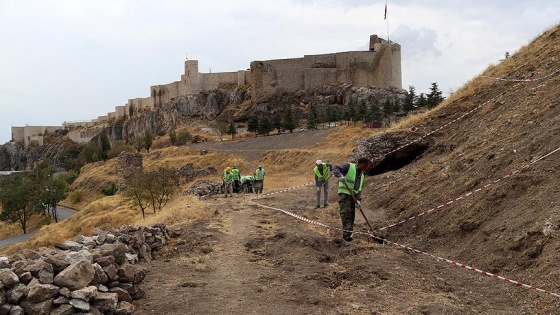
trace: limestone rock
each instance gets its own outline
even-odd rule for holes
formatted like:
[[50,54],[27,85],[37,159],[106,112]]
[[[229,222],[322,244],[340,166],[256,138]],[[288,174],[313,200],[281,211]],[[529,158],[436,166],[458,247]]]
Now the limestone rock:
[[21,308],[22,307],[26,314],[43,315],[49,315],[52,309],[53,305],[52,301],[54,300],[52,299],[48,299],[43,301],[35,303],[28,300],[25,300],[20,303]]
[[89,286],[78,290],[72,291],[71,296],[72,299],[80,299],[88,302],[94,297],[95,297],[98,292],[98,291],[97,287],[93,286]]
[[91,306],[90,305],[88,302],[80,299],[71,299],[69,303],[71,305],[78,310],[85,311],[89,311]]
[[63,304],[58,307],[52,310],[50,314],[51,315],[70,315],[75,313],[74,307],[72,305],[68,304]]
[[61,287],[66,287],[72,290],[77,290],[85,287],[92,281],[95,274],[95,270],[92,264],[93,263],[83,260],[69,266],[57,275],[54,280],[54,284],[55,284]]
[[6,288],[10,288],[16,284],[19,283],[19,279],[17,275],[12,271],[9,269],[0,269],[0,280],[4,285]]
[[135,309],[134,305],[128,302],[124,301],[120,301],[117,306],[116,314],[121,315],[129,315],[133,313]]
[[51,284],[43,284],[37,281],[30,284],[27,288],[28,289],[27,296],[27,300],[35,303],[39,302],[55,297],[58,293],[59,287]]

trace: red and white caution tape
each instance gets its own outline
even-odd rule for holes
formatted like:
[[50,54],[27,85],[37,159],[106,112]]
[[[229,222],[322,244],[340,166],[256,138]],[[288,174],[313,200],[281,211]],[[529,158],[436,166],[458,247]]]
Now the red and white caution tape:
[[481,77],[489,79],[498,81],[517,82],[533,82],[543,80],[548,78],[554,75],[559,72],[560,72],[560,69],[559,69],[548,75],[542,77],[530,79],[510,79],[494,77],[489,76],[481,75]]
[[[431,257],[435,259],[439,262],[444,262],[461,268],[479,273],[483,275],[495,278],[516,285],[516,286],[525,288],[548,295],[554,296],[560,298],[560,294],[547,290],[540,288],[536,286],[523,283],[519,281],[515,280],[493,273],[471,266],[449,259],[441,257],[431,253],[417,249],[407,245],[401,244],[387,240],[383,239],[387,244],[391,244],[404,249]],[[378,239],[382,239],[378,237],[368,233],[358,232],[361,234],[367,234],[371,237]]]
[[[449,259],[441,257],[431,253],[414,248],[410,246],[390,241],[368,232],[354,231],[347,231],[356,234],[364,235],[375,239],[384,241],[385,244],[390,244],[407,250],[434,258],[437,262],[445,262],[463,269],[473,271],[481,274],[487,276],[513,284],[519,287],[530,289],[534,291],[560,298],[560,294],[531,285],[523,283],[519,281],[480,269]],[[272,210],[276,210],[293,217],[304,222],[312,224],[326,228],[328,231],[331,230],[346,231],[340,228],[331,226],[327,224],[316,221],[280,208],[273,207],[260,204],[253,202],[255,205]]]

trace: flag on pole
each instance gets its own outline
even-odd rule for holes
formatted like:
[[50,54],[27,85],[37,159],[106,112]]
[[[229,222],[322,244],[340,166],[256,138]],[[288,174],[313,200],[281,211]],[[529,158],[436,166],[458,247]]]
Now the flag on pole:
[[384,19],[387,19],[387,1],[385,5],[384,15]]

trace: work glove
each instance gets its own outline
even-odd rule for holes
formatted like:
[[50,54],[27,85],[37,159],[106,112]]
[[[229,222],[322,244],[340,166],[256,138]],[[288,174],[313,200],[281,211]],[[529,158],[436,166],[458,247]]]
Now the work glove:
[[360,209],[362,208],[361,202],[362,201],[358,200],[356,202],[356,207]]
[[340,176],[342,177],[339,177],[339,182],[346,183],[347,181],[347,180],[344,176]]

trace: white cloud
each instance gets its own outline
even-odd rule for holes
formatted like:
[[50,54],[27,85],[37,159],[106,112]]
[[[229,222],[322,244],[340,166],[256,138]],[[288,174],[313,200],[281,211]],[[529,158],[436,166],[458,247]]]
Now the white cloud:
[[[278,0],[273,2],[254,0],[184,1],[108,0],[86,1],[64,0],[39,1],[23,0],[2,0],[0,5],[0,81],[0,143],[10,139],[10,125],[58,125],[67,120],[88,120],[107,113],[131,98],[148,96],[149,86],[179,80],[186,52],[190,59],[198,59],[201,71],[233,71],[247,68],[252,60],[300,57],[304,55],[367,49],[369,34],[387,37],[387,25],[383,17],[385,3],[360,0]],[[413,84],[418,92],[427,92],[430,82],[437,82],[444,93],[450,88],[456,89],[490,64],[498,61],[506,51],[513,52],[549,27],[558,22],[560,4],[555,1],[512,2],[503,0],[487,1],[469,1],[400,0],[388,2],[389,23],[391,39],[401,44],[403,61],[403,88]]]

